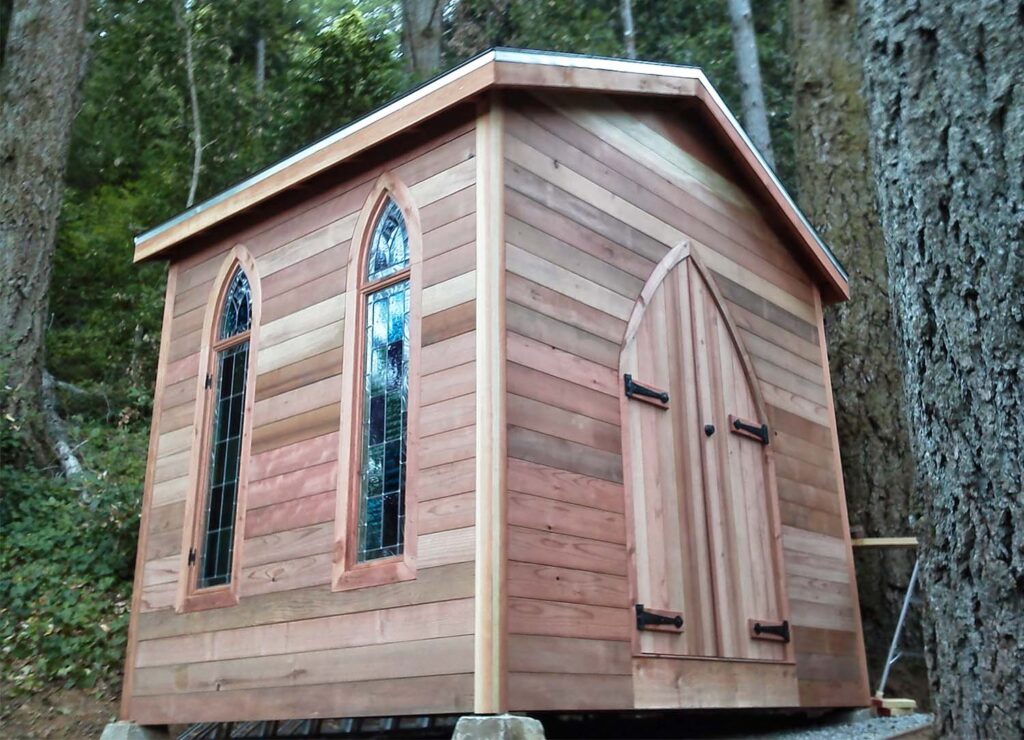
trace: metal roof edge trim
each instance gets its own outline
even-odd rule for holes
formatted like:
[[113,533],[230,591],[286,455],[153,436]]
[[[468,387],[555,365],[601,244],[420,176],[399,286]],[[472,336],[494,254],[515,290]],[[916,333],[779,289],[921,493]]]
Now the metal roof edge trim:
[[640,60],[631,60],[563,53],[503,48],[494,48],[486,51],[397,98],[243,181],[135,237],[134,244],[136,248],[157,235],[222,202],[299,161],[386,117],[399,108],[432,92],[456,79],[491,63],[536,64],[642,74],[652,74],[696,80],[703,86],[758,164],[768,175],[772,183],[820,249],[844,280],[850,282],[848,273],[808,220],[751,140],[702,69],[697,67]]
[[138,247],[155,236],[199,214],[300,161],[385,118],[400,107],[427,95],[457,78],[470,73],[494,61],[495,50],[488,50],[440,76],[436,77],[356,120],[281,160],[233,186],[142,233],[134,237],[134,246]]
[[827,244],[823,241],[815,228],[809,221],[777,176],[772,166],[768,164],[713,85],[702,70],[698,70],[701,83],[716,102],[717,106],[722,110],[730,124],[736,131],[762,168],[766,171],[775,186],[803,225],[812,236],[819,247],[846,282],[849,283],[849,274]]
[[675,65],[643,60],[631,60],[539,51],[495,48],[495,62],[504,63],[544,64],[551,66],[571,67],[631,73],[650,74],[656,70],[657,74],[688,79],[696,79],[707,91],[763,170],[767,172],[773,184],[813,238],[818,246],[847,283],[850,277],[839,260],[810,223],[771,167],[763,157],[724,100],[701,68],[684,65]]

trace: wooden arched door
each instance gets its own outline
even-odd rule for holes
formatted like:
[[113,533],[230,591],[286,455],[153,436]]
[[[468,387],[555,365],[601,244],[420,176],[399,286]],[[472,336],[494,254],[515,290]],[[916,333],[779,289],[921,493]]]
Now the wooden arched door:
[[[768,660],[786,659],[788,637],[778,521],[767,422],[754,376],[739,339],[707,277],[683,244],[661,263],[648,283],[630,321],[620,360],[624,394],[624,449],[626,453],[626,482],[631,494],[639,651],[650,654]],[[672,621],[678,614],[684,622],[681,631]]]

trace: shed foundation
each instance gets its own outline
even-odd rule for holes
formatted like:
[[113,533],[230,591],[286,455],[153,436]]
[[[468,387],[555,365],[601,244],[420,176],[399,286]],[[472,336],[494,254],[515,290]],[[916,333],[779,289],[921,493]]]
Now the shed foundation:
[[171,737],[164,726],[143,726],[131,721],[118,721],[107,724],[99,740],[167,740]]
[[483,716],[473,715],[460,717],[453,735],[453,740],[544,740],[545,736],[543,726],[540,721],[529,717],[504,714],[492,716]]

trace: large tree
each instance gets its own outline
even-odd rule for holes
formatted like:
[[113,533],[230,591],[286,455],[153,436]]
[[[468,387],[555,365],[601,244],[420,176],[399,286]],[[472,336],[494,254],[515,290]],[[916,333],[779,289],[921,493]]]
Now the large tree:
[[[886,253],[875,201],[869,151],[868,115],[862,94],[862,62],[856,39],[854,0],[790,0],[793,47],[795,169],[801,206],[851,274],[851,300],[831,308],[826,315],[831,371],[850,523],[871,536],[895,536],[908,534],[912,486],[912,462],[904,410],[902,377],[888,292]],[[875,680],[883,666],[915,555],[903,549],[858,554],[857,573],[869,667]],[[922,662],[904,660],[889,685],[900,695],[925,700],[927,692]],[[904,644],[920,644],[919,620],[915,611]]]
[[0,398],[7,423],[22,429],[24,441],[42,461],[48,457],[44,419],[41,409],[44,365],[44,334],[47,317],[49,287],[71,130],[78,104],[78,93],[83,76],[87,49],[85,23],[89,0],[24,0],[14,3],[0,76],[0,381]]
[[750,0],[727,0],[737,73],[740,84],[743,120],[744,126],[753,143],[767,162],[774,167],[774,155],[771,140],[756,38]]
[[875,183],[887,249],[891,296],[898,330],[916,471],[924,586],[928,605],[929,670],[941,733],[951,737],[1022,737],[1024,728],[1024,444],[1021,430],[1024,417],[1024,14],[1017,0],[954,1],[862,0],[859,9]]
[[445,4],[444,0],[401,0],[403,54],[408,71],[416,78],[421,80],[429,77],[441,70],[442,15]]

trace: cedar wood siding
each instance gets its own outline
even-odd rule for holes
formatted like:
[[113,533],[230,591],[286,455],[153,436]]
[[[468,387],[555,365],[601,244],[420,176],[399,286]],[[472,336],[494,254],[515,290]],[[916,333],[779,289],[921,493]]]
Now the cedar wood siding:
[[[152,483],[144,498],[143,568],[126,689],[126,715],[143,724],[189,721],[455,712],[472,710],[473,652],[475,281],[475,109],[467,105],[334,171],[275,212],[265,209],[235,222],[195,252],[172,263],[171,320],[156,398]],[[346,277],[356,219],[382,171],[389,170],[410,189],[419,211],[423,235],[422,335],[418,439],[408,442],[419,468],[416,580],[335,593],[330,586],[335,509]],[[264,296],[258,353],[249,362],[257,377],[238,606],[179,614],[174,610],[192,446],[203,313],[224,255],[235,244],[244,244],[255,258]]]
[[508,692],[510,710],[611,709],[653,706],[769,705],[780,702],[764,687],[793,676],[793,667],[720,663],[633,660],[631,642],[635,628],[630,600],[620,422],[618,365],[623,333],[635,300],[657,262],[684,238],[710,271],[749,354],[767,406],[776,470],[799,702],[805,706],[865,705],[868,691],[824,347],[819,291],[700,126],[697,115],[668,100],[538,92],[507,95],[505,123],[508,482]]
[[[473,710],[476,402],[476,107],[471,103],[385,144],[248,216],[234,219],[172,263],[150,464],[144,501],[141,568],[126,678],[126,716],[147,725],[182,721],[462,712]],[[660,99],[517,92],[503,97],[507,482],[507,709],[527,711],[773,703],[772,694],[756,692],[781,677],[776,666],[746,664],[740,686],[732,664],[713,661],[646,662],[633,658],[626,496],[623,486],[619,361],[623,332],[640,290],[660,259],[685,237],[709,270],[753,363],[772,427],[799,701],[804,706],[864,705],[867,687],[817,289],[691,113]],[[419,210],[423,236],[419,435],[408,447],[419,466],[416,577],[410,581],[334,593],[331,583],[347,268],[358,213],[385,168],[408,186]],[[255,406],[238,606],[177,614],[175,602],[193,438],[203,313],[223,256],[237,243],[254,255],[262,285]]]

